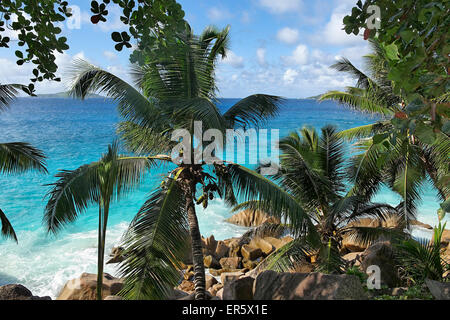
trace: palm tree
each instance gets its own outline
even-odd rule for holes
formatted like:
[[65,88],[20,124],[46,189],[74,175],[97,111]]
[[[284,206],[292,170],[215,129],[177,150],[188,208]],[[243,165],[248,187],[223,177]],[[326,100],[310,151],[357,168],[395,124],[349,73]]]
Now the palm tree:
[[109,209],[111,202],[119,200],[119,197],[128,192],[141,182],[144,172],[150,168],[155,157],[134,157],[118,155],[118,142],[112,144],[108,146],[108,150],[99,161],[84,165],[74,170],[63,170],[56,174],[58,181],[50,185],[51,189],[47,195],[49,199],[45,209],[44,221],[49,232],[57,233],[65,224],[75,221],[91,204],[97,204],[99,209],[98,242],[97,300],[102,300],[104,255]]
[[[388,79],[388,65],[383,47],[376,42],[371,42],[373,53],[365,56],[368,72],[367,74],[357,68],[348,60],[343,58],[331,67],[337,70],[347,73],[357,79],[356,87],[348,87],[345,92],[331,91],[321,96],[320,100],[333,100],[357,110],[383,116],[381,120],[373,124],[342,131],[339,135],[349,141],[359,139],[356,144],[358,153],[353,159],[353,181],[357,189],[369,179],[373,182],[365,194],[372,195],[379,189],[380,184],[384,183],[401,196],[403,200],[401,205],[407,226],[416,213],[417,204],[421,196],[419,189],[428,178],[438,192],[438,197],[448,205],[441,205],[444,210],[449,210],[450,186],[449,182],[450,170],[448,159],[450,151],[450,140],[447,135],[440,131],[435,132],[427,120],[419,121],[414,119],[415,112],[422,108],[418,101],[410,101],[396,92],[394,82]],[[448,102],[448,94],[437,99],[438,103]],[[439,114],[446,113],[440,109]]]
[[[401,230],[389,227],[366,227],[351,223],[363,218],[371,218],[379,222],[381,226],[385,220],[398,214],[395,208],[387,204],[369,202],[370,198],[364,194],[365,189],[358,190],[354,188],[347,190],[348,182],[346,178],[347,164],[344,156],[346,148],[342,139],[338,135],[335,128],[330,125],[322,128],[320,137],[314,128],[304,128],[299,132],[294,132],[280,140],[280,168],[274,179],[283,189],[294,197],[298,204],[302,206],[314,224],[320,238],[319,242],[314,242],[304,237],[299,237],[270,255],[262,265],[267,268],[285,271],[296,266],[296,264],[311,261],[311,256],[317,257],[315,264],[318,270],[326,272],[341,272],[344,263],[340,258],[339,254],[344,236],[348,236],[358,242],[368,244],[383,236],[392,238],[401,234]],[[234,208],[239,211],[243,208],[256,210],[261,206],[266,209],[271,207],[263,204],[261,200],[243,202]],[[267,232],[279,232],[279,226],[270,226],[252,231],[251,236],[260,236]],[[288,223],[283,228],[291,231],[296,229]],[[274,208],[268,212],[273,212]]]
[[[177,43],[169,43],[163,48],[153,48],[137,54],[143,64],[132,67],[136,88],[110,73],[84,62],[77,62],[72,92],[77,97],[84,98],[89,92],[102,92],[118,102],[119,111],[125,121],[120,124],[118,129],[129,150],[138,154],[151,155],[170,152],[176,142],[170,140],[173,129],[185,129],[190,133],[189,144],[194,150],[195,121],[201,121],[203,130],[217,129],[224,133],[226,128],[244,128],[261,125],[265,119],[276,114],[281,98],[257,93],[241,100],[223,113],[216,106],[215,66],[219,57],[225,57],[228,49],[228,28],[220,30],[208,26],[200,36],[194,35],[187,24],[186,30],[178,35]],[[275,216],[289,216],[296,229],[305,231],[312,225],[303,210],[291,196],[268,179],[240,165],[218,161],[213,163],[195,162],[194,154],[186,152],[181,162],[172,159],[176,166],[163,180],[162,185],[153,192],[141,208],[124,237],[125,260],[121,265],[121,271],[126,280],[122,294],[128,299],[165,299],[179,279],[179,261],[184,254],[188,235],[192,245],[195,285],[195,300],[205,299],[205,270],[203,262],[202,242],[196,212],[196,203],[205,206],[215,197],[224,198],[229,205],[236,205],[236,198],[253,199],[260,196],[277,209]]]
[[416,284],[423,284],[427,278],[428,279],[442,281],[445,272],[450,270],[450,265],[448,261],[445,261],[443,253],[446,249],[442,248],[441,240],[446,224],[440,224],[434,228],[434,235],[432,240],[422,239],[417,239],[417,240],[410,238],[405,240],[397,245],[397,260],[401,262],[399,268],[406,280],[414,282]]
[[[42,172],[47,173],[45,165],[45,157],[42,151],[39,150],[27,143],[19,142],[14,142],[10,143],[0,143],[0,172],[4,174],[11,174],[20,173],[31,170],[36,170]],[[0,87],[0,112],[5,111],[9,105],[15,98],[18,93],[18,89],[23,89],[24,86],[16,84],[2,84]],[[17,242],[17,236],[12,226],[5,213],[0,208],[1,235],[6,238],[11,238]]]

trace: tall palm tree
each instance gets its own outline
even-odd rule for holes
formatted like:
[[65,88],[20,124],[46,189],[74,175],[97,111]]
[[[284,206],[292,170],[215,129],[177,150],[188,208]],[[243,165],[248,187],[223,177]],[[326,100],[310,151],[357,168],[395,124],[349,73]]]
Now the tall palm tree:
[[91,204],[97,204],[99,211],[98,215],[99,221],[98,230],[97,299],[102,300],[104,255],[109,209],[111,202],[119,200],[120,196],[130,191],[141,182],[144,172],[150,168],[155,157],[141,157],[119,156],[118,151],[118,142],[108,146],[108,150],[99,161],[84,165],[74,170],[63,170],[56,174],[58,181],[50,185],[52,187],[48,194],[49,199],[45,209],[44,221],[49,232],[57,233],[65,224],[75,221]]
[[[357,110],[382,116],[382,120],[375,123],[342,131],[340,136],[350,141],[356,139],[360,139],[356,144],[358,153],[353,159],[354,169],[352,173],[355,186],[359,188],[367,179],[371,179],[370,194],[374,194],[383,182],[403,198],[402,208],[404,217],[408,227],[410,219],[414,217],[416,213],[417,204],[421,196],[419,189],[428,178],[438,192],[438,197],[448,205],[442,207],[450,212],[450,186],[449,182],[450,170],[448,159],[450,152],[450,138],[440,130],[435,132],[425,118],[422,122],[411,119],[421,107],[414,101],[410,101],[394,92],[395,82],[388,79],[388,64],[385,57],[385,52],[381,44],[371,41],[372,53],[364,57],[367,67],[367,74],[358,69],[348,60],[343,58],[331,67],[337,70],[347,73],[357,79],[356,87],[348,87],[345,92],[331,91],[322,95],[319,100],[333,100]],[[441,103],[448,102],[448,94],[436,99]]]
[[[5,174],[11,174],[20,173],[31,170],[36,170],[42,172],[47,173],[45,165],[45,156],[41,150],[35,148],[28,143],[20,142],[14,142],[10,143],[0,143],[0,173]],[[15,98],[19,90],[24,88],[24,86],[16,84],[0,84],[0,112],[4,111],[8,108],[10,104]],[[17,236],[12,226],[5,213],[0,208],[1,235],[6,238],[11,238],[17,242]]]
[[[312,256],[318,257],[315,263],[318,270],[329,272],[339,272],[342,268],[342,261],[339,256],[343,238],[346,235],[363,244],[371,243],[381,236],[396,237],[400,232],[394,228],[382,227],[365,227],[349,223],[357,221],[362,218],[371,218],[382,224],[387,218],[397,215],[397,210],[388,204],[378,203],[372,203],[364,193],[364,189],[359,190],[353,189],[348,193],[346,174],[348,164],[344,156],[346,147],[333,126],[327,126],[322,128],[320,137],[314,128],[306,128],[291,133],[280,141],[280,168],[274,178],[285,191],[292,195],[295,199],[305,210],[309,217],[313,222],[320,238],[319,242],[312,242],[303,236],[297,238],[274,253],[263,263],[265,267],[284,271],[293,267],[298,263],[310,261]],[[234,208],[239,211],[244,208],[256,210],[262,206],[266,209],[271,207],[264,204],[262,200],[243,202]],[[252,236],[261,236],[260,232],[264,233],[267,227],[252,231]],[[288,224],[284,228],[292,231],[294,228]],[[272,226],[269,230],[279,231]],[[277,209],[273,208],[269,212]]]
[[[228,47],[228,28],[220,30],[208,26],[200,36],[195,36],[187,24],[186,30],[178,35],[177,43],[169,43],[165,48],[153,48],[139,53],[141,64],[133,67],[136,88],[108,72],[84,62],[77,62],[72,92],[77,97],[84,98],[89,92],[102,92],[118,102],[119,112],[125,120],[119,126],[118,131],[130,150],[138,154],[151,155],[162,153],[170,154],[175,142],[170,140],[173,129],[185,129],[190,133],[189,144],[194,151],[195,121],[202,121],[202,130],[217,129],[224,133],[227,128],[244,128],[261,125],[265,119],[276,114],[281,98],[257,93],[241,100],[222,113],[217,106],[215,78],[215,67],[219,57],[225,58]],[[236,198],[253,199],[260,196],[277,209],[275,216],[288,216],[298,230],[306,231],[311,224],[303,210],[291,196],[268,179],[240,165],[218,161],[213,163],[195,162],[194,155],[186,153],[182,162],[172,159],[176,166],[163,181],[160,187],[153,192],[137,214],[124,238],[125,260],[121,266],[122,275],[126,278],[123,295],[130,299],[166,298],[170,291],[179,279],[179,261],[183,255],[188,234],[192,245],[195,285],[195,299],[205,299],[205,270],[203,262],[202,242],[195,205],[202,204],[206,207],[209,201],[215,197],[224,198],[228,204],[236,204]]]

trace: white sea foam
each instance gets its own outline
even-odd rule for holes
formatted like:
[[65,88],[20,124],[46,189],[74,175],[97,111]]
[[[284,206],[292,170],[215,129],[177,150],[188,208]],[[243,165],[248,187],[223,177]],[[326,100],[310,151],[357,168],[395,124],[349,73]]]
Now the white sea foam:
[[[18,236],[20,240],[19,244],[9,241],[0,243],[0,285],[12,283],[19,283],[24,285],[32,291],[34,295],[56,297],[66,282],[71,279],[79,277],[83,272],[97,273],[97,229],[90,230],[85,232],[77,232],[71,233],[67,231],[55,236],[48,236],[41,227],[35,231],[19,231]],[[231,215],[230,211],[224,204],[222,200],[213,200],[206,210],[197,206],[200,229],[204,236],[214,235],[218,239],[224,239],[241,235],[248,229],[223,222]],[[128,223],[122,222],[108,228],[105,253],[109,254],[112,248],[120,243],[120,239],[127,227]],[[105,265],[105,272],[117,276],[116,265]]]
[[[56,297],[67,281],[80,276],[82,272],[96,273],[97,259],[97,229],[81,233],[65,234],[58,236],[48,236],[40,229],[37,231],[19,232],[20,241],[18,245],[10,241],[0,245],[0,285],[8,283],[19,283],[24,285],[32,291],[34,295]],[[106,254],[117,244],[128,224],[121,223],[108,229],[106,244]],[[106,265],[105,272],[116,275],[115,265]]]

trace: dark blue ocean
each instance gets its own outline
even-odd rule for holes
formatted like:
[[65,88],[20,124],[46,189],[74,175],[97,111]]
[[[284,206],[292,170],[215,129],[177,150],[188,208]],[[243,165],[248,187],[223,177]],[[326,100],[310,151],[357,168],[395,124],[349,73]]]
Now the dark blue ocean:
[[[0,176],[0,206],[10,219],[18,234],[19,244],[0,239],[0,285],[8,283],[20,283],[30,288],[35,295],[48,295],[55,297],[67,280],[77,277],[83,272],[96,273],[97,219],[97,209],[93,207],[80,217],[78,221],[68,226],[56,236],[47,234],[42,224],[42,220],[45,203],[44,197],[49,188],[43,185],[55,182],[54,176],[58,169],[75,169],[81,165],[97,160],[114,139],[116,127],[119,120],[115,104],[108,99],[94,98],[83,101],[61,98],[20,98],[11,105],[10,110],[0,113],[0,138],[2,142],[28,142],[44,151],[48,157],[47,164],[49,175],[30,173],[13,176]],[[332,102],[318,103],[314,100],[288,100],[282,107],[279,116],[267,122],[267,129],[280,129],[280,136],[307,125],[319,128],[327,124],[334,124],[340,129],[345,129],[374,122],[376,119],[368,115],[349,110]],[[140,188],[111,207],[107,243],[107,252],[118,243],[123,232],[140,207],[151,190],[159,184],[161,176],[164,172],[160,170],[151,175]],[[220,201],[214,200],[205,211],[199,208],[198,213],[201,231],[204,236],[214,235],[218,240],[241,235],[245,229],[231,225],[223,221],[231,215],[230,210]],[[433,225],[437,223],[436,211],[439,206],[432,189],[428,186],[423,194],[423,201],[420,211],[420,220]],[[397,204],[400,198],[384,189],[375,200]],[[238,100],[222,99],[219,107],[224,110]],[[114,267],[108,265],[105,272],[115,273]]]

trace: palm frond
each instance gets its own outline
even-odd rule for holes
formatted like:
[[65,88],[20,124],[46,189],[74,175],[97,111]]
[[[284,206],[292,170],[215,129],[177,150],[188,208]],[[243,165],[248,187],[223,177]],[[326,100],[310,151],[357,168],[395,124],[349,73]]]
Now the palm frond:
[[387,131],[390,127],[390,122],[386,121],[381,121],[375,123],[356,127],[341,131],[337,133],[337,137],[341,138],[347,141],[351,141],[357,139],[368,138],[378,133]]
[[348,236],[349,240],[355,243],[357,243],[363,246],[368,246],[381,239],[386,240],[390,240],[394,242],[397,242],[405,238],[406,235],[403,231],[396,228],[376,227],[356,226],[352,226],[341,229],[341,233]]
[[4,143],[0,144],[0,173],[18,173],[30,170],[36,170],[47,174],[47,170],[45,166],[45,156],[42,151],[38,149],[27,143],[19,142],[15,142],[11,143]]
[[118,134],[124,142],[125,145],[128,150],[136,154],[148,154],[152,155],[156,154],[169,153],[175,144],[175,142],[171,141],[170,130],[166,130],[165,132],[159,132],[151,127],[145,126],[129,121],[123,121],[118,124],[117,131]]
[[332,192],[337,195],[344,190],[343,180],[344,176],[344,148],[343,141],[336,134],[336,128],[332,126],[325,126],[322,130],[322,134],[320,138],[321,141],[319,145],[320,163],[324,175],[327,179],[329,181]]
[[6,238],[10,238],[18,242],[16,234],[10,222],[6,216],[6,215],[0,208],[0,214],[1,232],[2,237]]
[[296,200],[288,193],[273,182],[261,175],[245,167],[235,164],[228,164],[227,168],[233,182],[234,188],[243,201],[260,200],[260,208],[269,213],[273,213],[273,215],[281,220],[288,219],[294,233],[298,235],[303,235],[307,233],[312,238],[317,237],[316,231],[308,215]]
[[331,68],[337,71],[347,73],[357,80],[357,82],[356,87],[360,88],[367,89],[369,85],[369,77],[351,63],[348,59],[343,57],[339,59],[336,63],[331,66]]
[[297,267],[302,264],[309,264],[310,258],[313,254],[317,252],[315,245],[309,243],[307,239],[303,237],[297,238],[290,242],[286,244],[277,250],[273,252],[268,256],[259,264],[257,268],[267,270],[273,270],[279,272],[291,272]]
[[397,258],[400,262],[400,266],[405,276],[417,283],[423,283],[425,279],[442,280],[443,274],[445,270],[445,262],[441,255],[441,245],[440,241],[445,226],[439,225],[434,231],[434,242],[423,239],[413,240],[415,239],[408,239],[397,245]]
[[176,181],[169,179],[164,188],[155,190],[141,208],[131,224],[124,237],[123,244],[126,258],[120,265],[119,271],[125,279],[124,287],[120,294],[127,299],[133,300],[152,299],[166,299],[180,278],[178,258],[185,253],[188,234],[188,228],[184,206],[183,193]]
[[[44,218],[45,223],[49,232],[56,232],[64,225],[74,221],[91,203],[98,203],[102,200],[107,201],[116,200],[123,194],[133,190],[141,181],[145,172],[155,165],[155,161],[160,160],[158,156],[148,157],[130,157],[118,155],[118,146],[117,142],[108,147],[108,152],[104,154],[101,160],[90,164],[84,165],[74,170],[62,170],[54,176],[60,179],[56,182],[50,185],[51,189],[46,195],[49,199],[45,209]],[[111,197],[110,199],[101,199],[106,196]]]
[[121,115],[127,120],[143,125],[149,126],[162,123],[164,119],[160,117],[160,110],[157,108],[155,100],[146,97],[129,84],[118,77],[81,59],[74,60],[71,71],[72,79],[70,94],[74,97],[84,99],[88,93],[105,93],[107,97],[111,98],[118,103],[118,109]]
[[228,109],[223,116],[232,128],[236,126],[245,128],[250,127],[259,127],[264,124],[267,119],[277,115],[279,109],[279,105],[283,102],[282,98],[275,96],[259,94],[255,94],[247,97],[241,100]]
[[0,112],[5,110],[14,100],[19,92],[18,90],[21,90],[26,92],[27,88],[26,86],[19,84],[0,84]]
[[[385,102],[379,99],[373,95],[367,95],[367,93],[356,88],[350,88],[350,87],[346,89],[351,92],[330,91],[322,95],[319,99],[319,101],[332,100],[344,105],[354,110],[365,112],[378,114],[385,115],[392,115],[393,113],[389,107],[385,106]],[[359,91],[359,95],[355,95],[355,91]]]
[[55,175],[58,181],[49,185],[53,188],[46,195],[49,199],[44,211],[44,222],[47,228],[48,232],[56,233],[62,226],[76,220],[77,218],[90,204],[100,201],[100,185],[98,169],[102,163],[98,162],[87,165],[84,165],[74,170],[62,170]]

